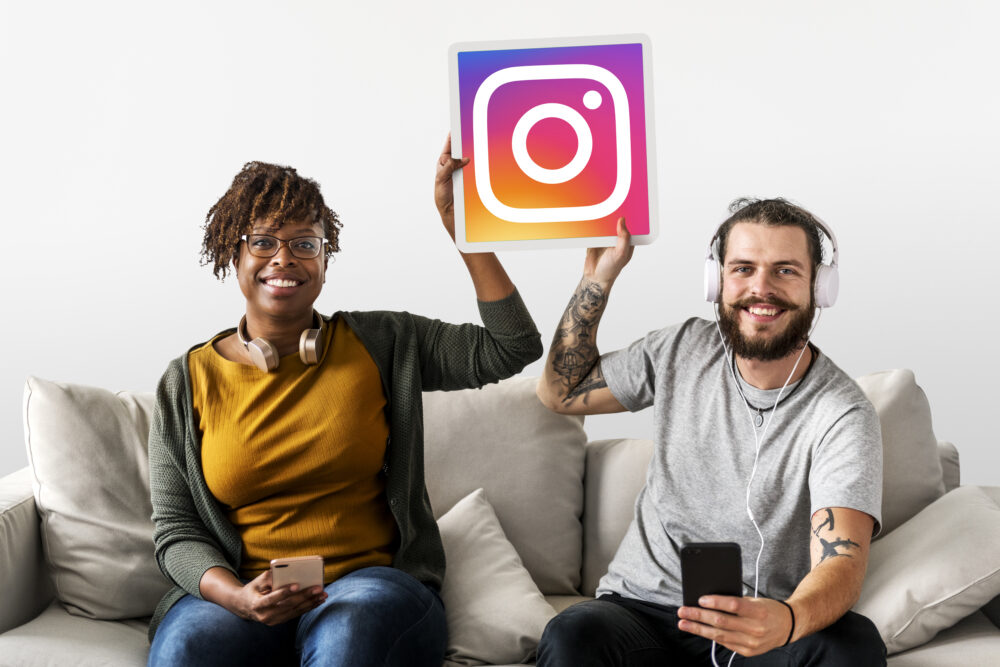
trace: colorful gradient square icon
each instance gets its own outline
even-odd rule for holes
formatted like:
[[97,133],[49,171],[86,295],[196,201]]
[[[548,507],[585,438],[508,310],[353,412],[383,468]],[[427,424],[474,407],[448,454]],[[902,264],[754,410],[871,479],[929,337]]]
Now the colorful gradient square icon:
[[532,248],[609,246],[615,243],[617,218],[624,217],[635,244],[651,243],[657,234],[650,42],[644,34],[552,40],[527,40],[454,44],[450,50],[453,156],[472,159],[455,177],[456,242],[466,252]]

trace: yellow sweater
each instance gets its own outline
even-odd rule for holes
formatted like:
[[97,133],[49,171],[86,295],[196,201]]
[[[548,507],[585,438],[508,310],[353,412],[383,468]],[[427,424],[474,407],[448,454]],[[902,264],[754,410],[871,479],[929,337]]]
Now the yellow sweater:
[[240,575],[252,579],[267,569],[272,558],[318,554],[323,557],[326,584],[361,567],[391,564],[398,533],[385,496],[385,477],[381,473],[389,433],[384,411],[386,401],[377,367],[360,340],[341,318],[325,327],[324,355],[316,366],[305,366],[296,353],[281,358],[279,368],[271,373],[225,359],[212,347],[219,337],[190,353],[189,360],[195,417],[202,434],[201,460],[207,485],[243,538],[243,555]]

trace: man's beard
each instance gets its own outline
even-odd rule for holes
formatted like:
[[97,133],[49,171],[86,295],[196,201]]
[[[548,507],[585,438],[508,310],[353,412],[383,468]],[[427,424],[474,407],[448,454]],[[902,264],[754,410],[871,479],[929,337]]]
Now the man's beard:
[[[801,307],[777,298],[768,300],[748,298],[732,304],[723,303],[719,310],[719,325],[733,353],[742,358],[763,361],[771,361],[781,359],[798,350],[804,345],[809,333],[815,311],[815,301],[811,297],[808,307]],[[769,339],[761,336],[747,337],[739,330],[739,310],[758,304],[775,306],[786,311],[785,315],[790,318],[783,332],[777,336]]]

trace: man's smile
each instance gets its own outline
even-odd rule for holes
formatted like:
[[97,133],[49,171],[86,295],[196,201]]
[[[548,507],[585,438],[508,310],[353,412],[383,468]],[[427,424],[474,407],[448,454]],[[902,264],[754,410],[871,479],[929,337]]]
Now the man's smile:
[[758,322],[770,322],[776,320],[785,310],[773,305],[763,304],[755,304],[755,305],[744,307],[743,311],[749,314],[751,320]]

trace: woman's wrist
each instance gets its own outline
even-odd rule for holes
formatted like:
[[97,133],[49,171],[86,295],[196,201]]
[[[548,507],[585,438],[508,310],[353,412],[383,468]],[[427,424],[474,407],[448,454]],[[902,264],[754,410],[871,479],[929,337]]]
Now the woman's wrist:
[[205,600],[215,603],[246,619],[246,613],[241,604],[241,596],[244,586],[242,582],[228,569],[216,566],[211,568],[204,573],[199,584],[200,593]]

